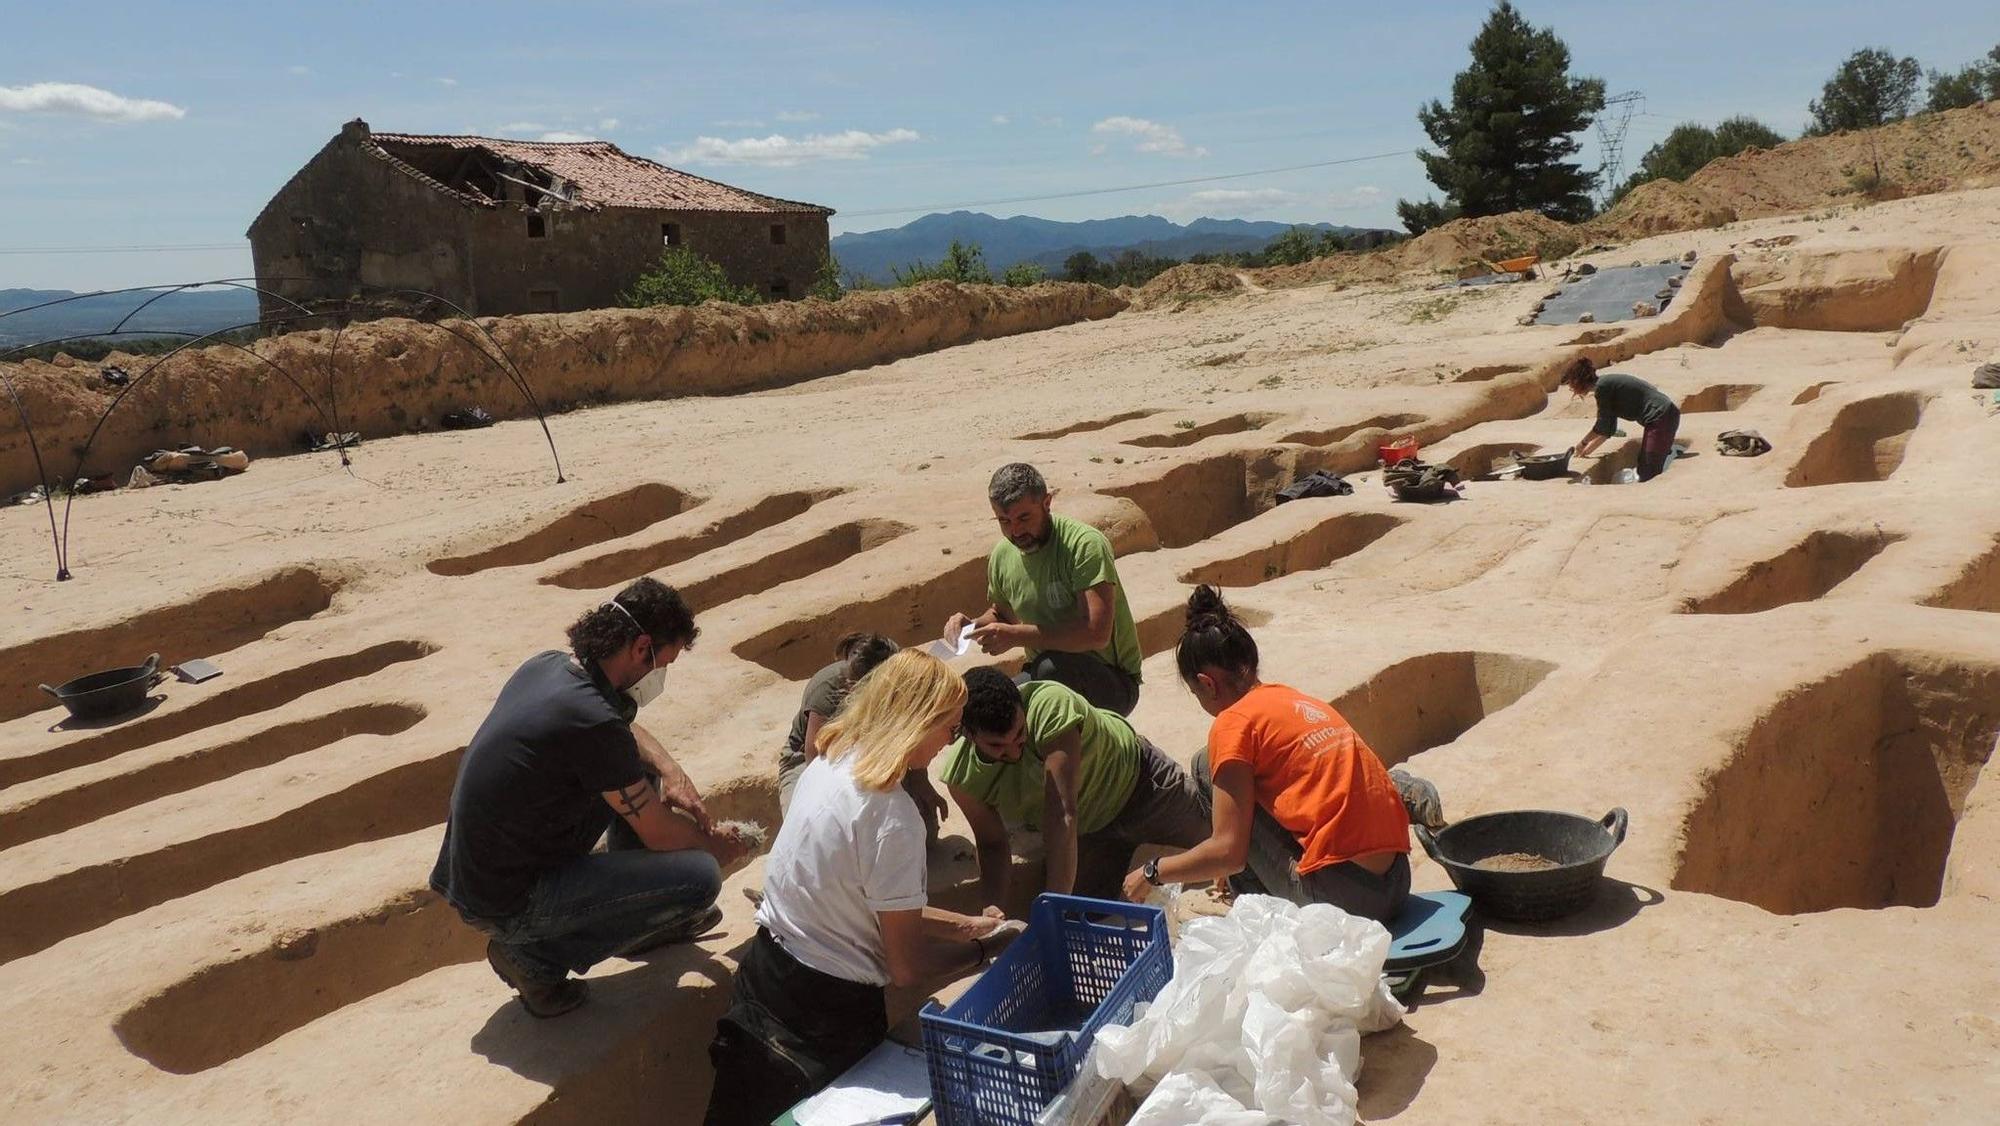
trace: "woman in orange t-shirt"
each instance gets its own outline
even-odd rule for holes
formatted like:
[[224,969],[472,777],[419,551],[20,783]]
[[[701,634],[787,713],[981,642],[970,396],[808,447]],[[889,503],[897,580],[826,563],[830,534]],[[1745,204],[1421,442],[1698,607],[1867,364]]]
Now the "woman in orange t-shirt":
[[1149,863],[1128,877],[1124,891],[1133,901],[1143,901],[1158,884],[1196,882],[1249,873],[1268,892],[1300,904],[1323,902],[1386,923],[1400,911],[1410,889],[1409,815],[1382,761],[1329,704],[1285,686],[1260,681],[1256,643],[1213,588],[1201,585],[1190,598],[1177,656],[1181,678],[1214,720],[1207,750],[1195,758],[1193,774],[1213,803],[1210,839],[1183,853]]

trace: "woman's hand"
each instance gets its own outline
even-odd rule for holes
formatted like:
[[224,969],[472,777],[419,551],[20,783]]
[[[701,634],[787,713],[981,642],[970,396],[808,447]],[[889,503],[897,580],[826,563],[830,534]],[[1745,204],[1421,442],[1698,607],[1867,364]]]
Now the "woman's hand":
[[1123,896],[1127,901],[1137,904],[1145,903],[1156,890],[1156,886],[1146,879],[1143,869],[1134,869],[1125,879],[1123,887]]

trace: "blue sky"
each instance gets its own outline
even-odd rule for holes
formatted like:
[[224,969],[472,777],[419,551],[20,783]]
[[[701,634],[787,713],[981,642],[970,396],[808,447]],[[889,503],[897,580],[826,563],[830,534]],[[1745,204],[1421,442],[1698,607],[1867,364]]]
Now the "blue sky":
[[[1413,111],[1423,99],[1445,96],[1488,3],[815,4],[681,2],[230,4],[10,3],[0,44],[0,287],[97,288],[249,273],[245,228],[269,196],[350,117],[383,131],[589,136],[752,189],[837,207],[835,232],[898,226],[933,206],[1179,180],[1411,149],[1425,143]],[[1804,124],[1807,102],[1848,51],[1875,44],[1955,69],[2000,41],[2000,4],[1982,0],[1890,4],[1844,0],[1781,4],[1692,0],[1660,5],[1524,0],[1522,11],[1569,42],[1576,71],[1647,96],[1627,138],[1627,166],[1677,122],[1751,113],[1789,134]],[[1413,156],[1308,171],[985,208],[1071,219],[1152,212],[1184,220],[1201,214],[1394,226],[1394,200],[1430,190]],[[42,248],[138,247],[167,250],[43,254]]]

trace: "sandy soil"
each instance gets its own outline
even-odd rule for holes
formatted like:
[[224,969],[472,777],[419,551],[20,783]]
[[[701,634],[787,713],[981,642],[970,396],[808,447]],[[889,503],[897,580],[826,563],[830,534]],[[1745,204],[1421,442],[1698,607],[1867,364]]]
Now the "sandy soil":
[[[551,1025],[530,1021],[482,963],[477,939],[424,891],[457,755],[507,673],[630,576],[652,572],[696,592],[704,635],[646,717],[730,816],[774,816],[774,755],[800,686],[842,629],[876,627],[916,641],[976,599],[992,531],[981,486],[998,462],[1033,459],[1059,489],[1058,506],[1113,536],[1149,657],[1137,726],[1183,759],[1201,746],[1207,719],[1173,680],[1169,649],[1187,582],[1223,581],[1257,626],[1268,674],[1333,701],[1386,756],[1437,782],[1451,818],[1510,808],[1629,809],[1632,829],[1591,912],[1550,926],[1488,926],[1474,967],[1437,979],[1404,1026],[1365,1043],[1364,1115],[1399,1122],[1989,1121],[1999,1076],[2000,795],[1982,781],[2000,725],[2000,488],[1992,472],[2000,419],[1968,386],[1972,365],[2000,352],[2000,191],[1969,191],[1662,238],[1616,251],[1615,262],[1701,253],[1684,293],[1661,319],[1592,328],[1514,326],[1543,284],[1440,293],[1396,282],[1223,295],[942,351],[759,393],[604,406],[551,420],[570,480],[557,485],[535,424],[370,441],[347,472],[329,455],[263,459],[239,479],[81,500],[71,538],[75,581],[56,585],[39,509],[0,510],[0,926],[0,1118],[10,1122],[695,1121],[707,1084],[704,1045],[750,919],[732,886],[723,934],[650,960],[600,966],[592,1005]],[[1394,432],[1476,474],[1510,453],[1569,446],[1588,426],[1584,404],[1546,394],[1556,364],[1584,351],[1690,400],[1682,431],[1700,453],[1649,486],[1475,481],[1453,505],[1393,504],[1368,470],[1376,443]],[[154,652],[216,658],[226,675],[199,687],[167,682],[149,713],[103,729],[74,730],[31,688]],[[1356,496],[1271,507],[1273,491],[1321,466],[1361,474]],[[1718,457],[1714,434],[1747,425],[1776,444],[1758,460]],[[941,896],[966,893],[962,820],[936,874]],[[1636,439],[1577,469],[1606,483],[1636,455]],[[1419,853],[1419,885],[1447,883]]]

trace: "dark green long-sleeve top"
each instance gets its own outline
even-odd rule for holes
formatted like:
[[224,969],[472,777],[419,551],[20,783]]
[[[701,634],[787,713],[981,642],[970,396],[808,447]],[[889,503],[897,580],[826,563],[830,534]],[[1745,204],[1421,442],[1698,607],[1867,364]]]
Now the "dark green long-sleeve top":
[[1600,376],[1595,387],[1595,398],[1598,416],[1593,432],[1607,437],[1612,436],[1620,419],[1649,426],[1678,409],[1674,401],[1656,387],[1635,377],[1619,373],[1607,373]]

